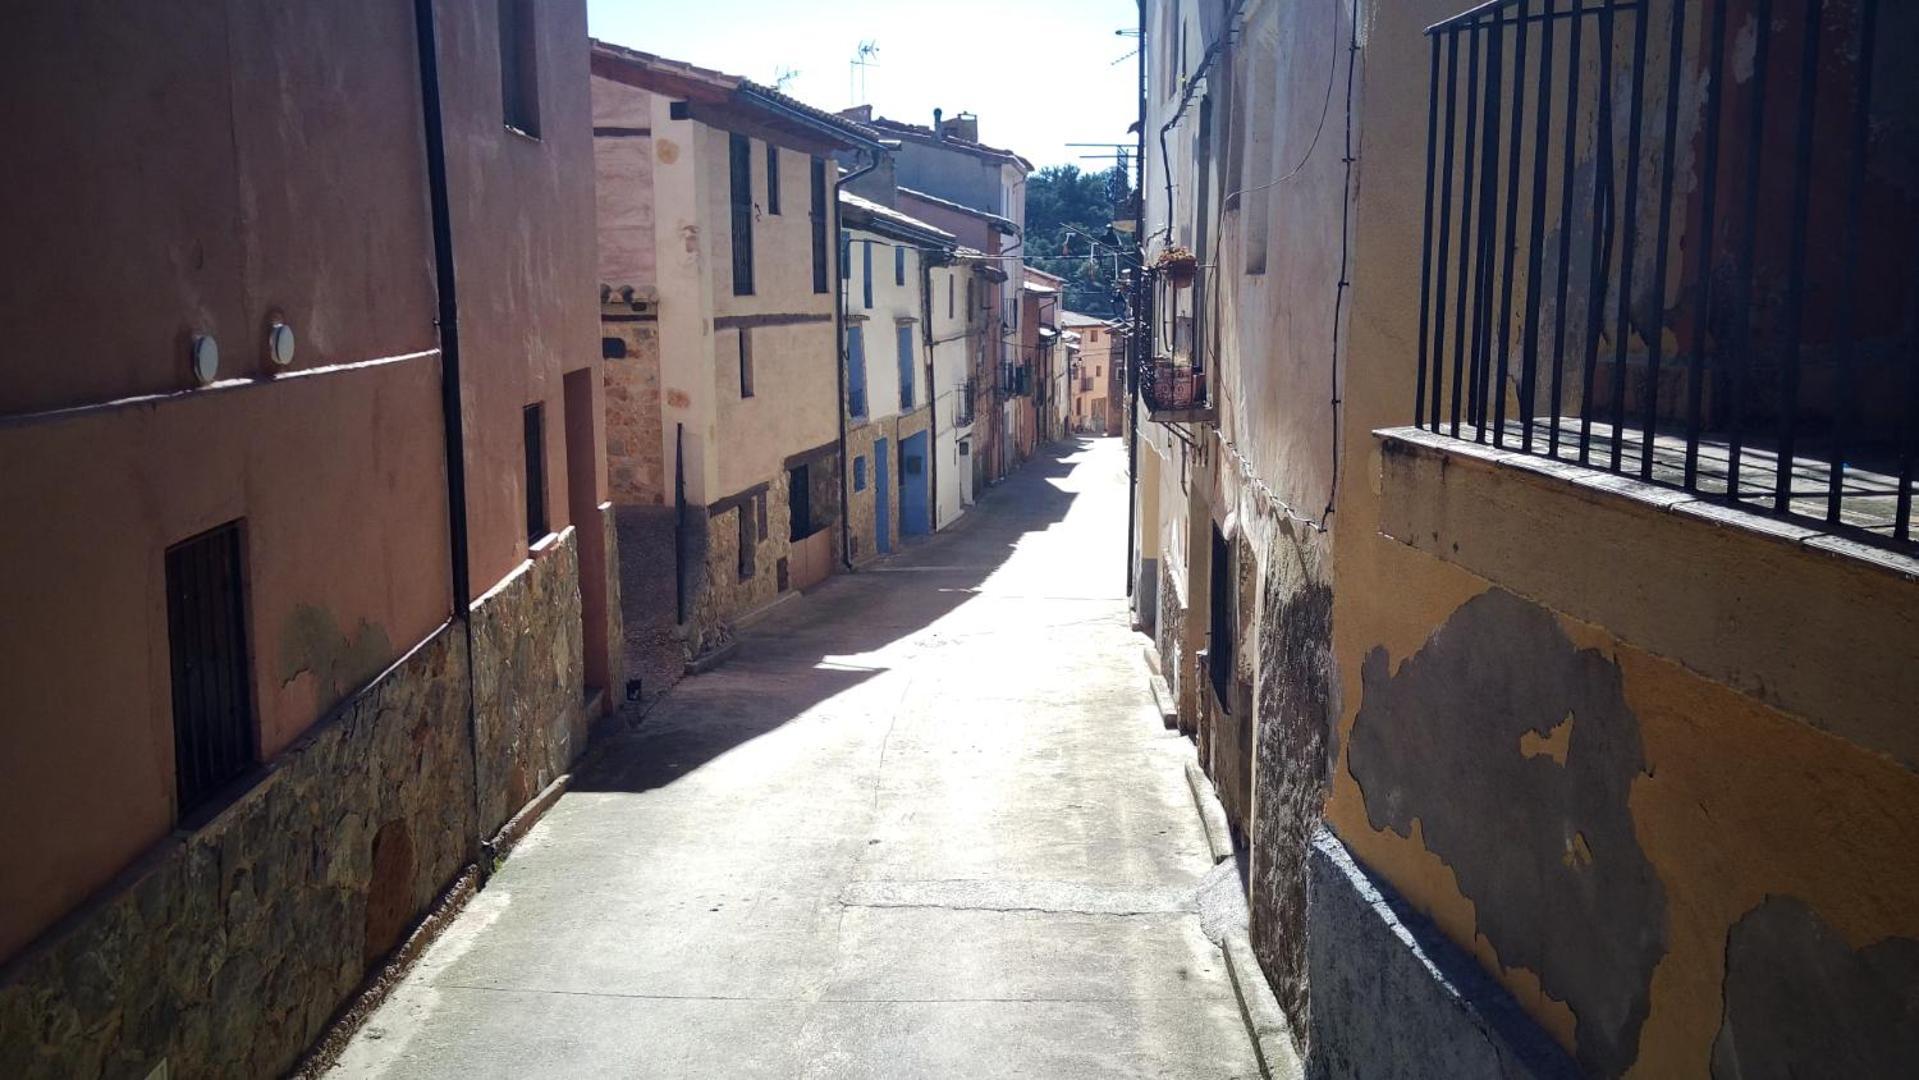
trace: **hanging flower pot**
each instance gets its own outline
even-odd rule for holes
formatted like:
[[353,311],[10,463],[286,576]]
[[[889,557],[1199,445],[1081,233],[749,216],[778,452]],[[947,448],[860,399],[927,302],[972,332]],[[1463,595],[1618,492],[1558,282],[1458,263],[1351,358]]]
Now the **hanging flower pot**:
[[1182,246],[1175,245],[1164,249],[1158,256],[1155,262],[1155,269],[1176,289],[1183,289],[1191,286],[1196,276],[1197,260],[1193,252]]

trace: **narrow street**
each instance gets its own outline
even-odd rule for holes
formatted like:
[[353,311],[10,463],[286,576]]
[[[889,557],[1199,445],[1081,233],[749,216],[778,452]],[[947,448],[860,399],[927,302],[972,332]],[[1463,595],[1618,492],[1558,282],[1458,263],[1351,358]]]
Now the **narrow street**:
[[993,490],[961,524],[860,573],[836,577],[743,632],[740,653],[718,671],[683,681],[638,727],[583,761],[573,785],[365,1025],[336,1065],[334,1075],[416,1077],[571,1075],[777,1077],[1252,1077],[1258,1068],[1219,949],[1204,935],[1195,897],[1212,864],[1182,771],[1183,740],[1162,728],[1146,690],[1139,640],[1128,628],[1122,586],[1127,491],[1123,442],[1087,439],[1056,444]]

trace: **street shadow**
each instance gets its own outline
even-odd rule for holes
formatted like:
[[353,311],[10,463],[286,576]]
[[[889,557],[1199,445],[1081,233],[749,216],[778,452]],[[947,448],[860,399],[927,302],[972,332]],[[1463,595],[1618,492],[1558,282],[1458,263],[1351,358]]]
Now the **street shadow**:
[[1023,537],[1063,521],[1078,495],[1061,484],[1095,440],[1074,436],[1040,448],[1028,462],[979,496],[973,508],[943,531],[905,545],[894,554],[850,572],[837,574],[738,634],[738,653],[717,670],[682,680],[656,704],[637,727],[613,729],[590,747],[569,784],[572,791],[638,793],[664,787],[734,748],[774,730],[886,670],[865,664],[860,658],[917,633],[971,599],[987,579],[1007,562]]

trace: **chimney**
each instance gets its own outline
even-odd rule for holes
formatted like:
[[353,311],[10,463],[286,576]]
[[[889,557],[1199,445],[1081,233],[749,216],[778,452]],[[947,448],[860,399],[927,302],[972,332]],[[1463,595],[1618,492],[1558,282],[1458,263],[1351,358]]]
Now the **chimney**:
[[953,138],[973,142],[978,142],[978,124],[976,115],[968,112],[961,112],[949,120],[940,122],[936,110],[936,122],[938,134],[943,138]]
[[859,123],[870,123],[872,119],[872,107],[869,103],[841,110],[837,115],[841,117]]
[[942,123],[942,109],[935,107],[933,110],[933,133],[936,138],[943,138],[944,134]]

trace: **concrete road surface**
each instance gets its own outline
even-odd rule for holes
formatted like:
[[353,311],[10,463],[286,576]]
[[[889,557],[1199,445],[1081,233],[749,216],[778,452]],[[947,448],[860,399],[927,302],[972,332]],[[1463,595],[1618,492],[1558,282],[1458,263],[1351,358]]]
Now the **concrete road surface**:
[[1182,743],[1157,722],[1122,596],[1126,491],[1123,444],[1115,438],[1063,442],[1000,485],[951,530],[858,573],[834,578],[745,632],[739,654],[719,671],[683,681],[643,723],[589,757],[575,783],[350,1043],[334,1075],[456,1078],[560,1076],[981,1078],[1256,1077],[1257,1065],[1220,952],[1202,933],[1194,895],[1212,862],[1182,774]]

